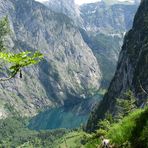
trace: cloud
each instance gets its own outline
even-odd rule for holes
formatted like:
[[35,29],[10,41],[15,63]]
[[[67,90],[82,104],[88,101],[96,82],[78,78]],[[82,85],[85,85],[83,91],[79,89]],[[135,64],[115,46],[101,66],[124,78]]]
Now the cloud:
[[75,0],[75,3],[79,5],[86,3],[92,3],[100,1],[101,0]]
[[[84,3],[91,3],[96,2],[101,0],[75,0],[75,3],[79,5],[83,4]],[[40,2],[42,3],[43,2],[49,1],[47,0],[34,0]]]
[[[75,3],[79,5],[86,3],[92,3],[97,2],[102,0],[75,0]],[[116,1],[124,2],[125,1],[134,2],[134,0],[118,0]],[[47,2],[49,0],[36,0],[34,1],[38,1],[42,3],[43,2]]]
[[40,2],[42,3],[43,2],[49,1],[47,0],[34,0]]

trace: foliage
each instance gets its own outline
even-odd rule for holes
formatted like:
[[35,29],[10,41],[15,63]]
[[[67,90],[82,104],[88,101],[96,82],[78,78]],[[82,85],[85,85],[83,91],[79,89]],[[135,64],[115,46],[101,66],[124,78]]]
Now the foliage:
[[21,118],[9,118],[1,120],[0,121],[0,147],[15,147],[15,146],[25,142],[30,139],[30,136],[34,134],[35,134],[35,132],[31,132],[26,128],[25,127],[25,119],[24,119],[20,117]]
[[[82,131],[77,130],[77,131],[72,130],[70,131],[64,129],[60,129],[48,131],[37,131],[31,130],[27,128],[28,123],[28,119],[23,119],[22,117],[16,116],[18,117],[9,118],[1,120],[0,121],[0,147],[17,147],[24,148],[22,147],[34,148],[32,147],[44,148],[48,147],[49,148],[57,148],[61,147],[62,148],[66,146],[72,148],[94,148],[98,146],[101,142],[101,140],[100,140],[97,132],[92,134],[88,134]],[[133,146],[137,145],[139,147],[134,147],[137,148],[142,147],[147,148],[148,144],[147,137],[148,139],[148,108],[144,109],[140,109],[136,110],[125,117],[119,122],[117,123],[111,123],[106,119],[100,122],[99,124],[102,125],[102,129],[98,129],[103,131],[101,135],[104,135],[105,137],[110,139],[113,144],[114,145],[118,147],[123,147],[130,148]],[[103,134],[104,130],[106,132]]]
[[[137,137],[142,131],[145,126],[145,121],[148,121],[148,108],[144,109],[146,110],[142,110],[140,109],[135,111],[130,114],[122,119],[119,123],[113,124],[111,128],[107,134],[107,137],[115,144],[119,146],[120,146],[125,143],[131,143],[133,146],[135,143],[135,141],[138,145],[137,140],[138,140],[140,136]],[[148,144],[148,141],[146,141],[143,139],[146,143],[144,144]],[[142,137],[144,137],[147,135],[142,135]],[[140,120],[143,118],[145,120]],[[145,134],[144,132],[143,134]],[[133,140],[134,138],[134,142]]]
[[[131,132],[133,129],[135,125],[135,122],[134,122],[136,118],[139,114],[139,110],[138,112],[134,112],[131,117],[125,117],[125,119],[120,123],[114,124],[110,131],[109,130],[108,136],[111,140],[112,138],[112,142],[117,144],[121,144],[125,142],[130,138]],[[132,117],[132,121],[131,119]],[[141,111],[140,112],[141,114]]]
[[135,110],[137,108],[136,103],[136,99],[132,91],[128,90],[130,91],[128,91],[125,93],[124,94],[122,98],[117,98],[116,101],[116,107],[118,111],[118,112],[115,118],[117,120],[119,120],[126,116],[131,112]]
[[56,140],[57,141],[54,141],[53,147],[56,148],[62,148],[66,147],[71,148],[77,148],[75,147],[79,148],[83,148],[83,144],[81,143],[83,143],[82,139],[85,134],[85,133],[81,131],[82,132],[78,131],[72,131],[66,134],[62,137],[61,138]]
[[91,139],[85,146],[85,148],[94,148],[98,147],[98,146],[100,143],[101,142],[99,138],[93,138],[95,139]]
[[148,107],[144,109],[136,109],[126,115],[121,119],[117,121],[112,122],[112,123],[107,120],[107,118],[103,120],[100,120],[98,124],[99,129],[95,132],[97,133],[92,134],[92,137],[88,139],[85,143],[85,146],[89,148],[94,148],[100,144],[99,138],[100,136],[104,136],[106,138],[111,140],[111,145],[120,148],[147,148],[148,146],[148,117]]
[[38,52],[33,53],[26,51],[28,52],[22,52],[17,54],[6,52],[0,52],[0,59],[3,60],[3,61],[8,63],[12,65],[9,68],[10,71],[12,76],[16,76],[14,75],[22,68],[30,65],[37,64],[43,57],[43,55],[42,54]]
[[147,123],[145,127],[143,129],[138,140],[138,141],[141,145],[141,147],[143,147],[148,148],[148,120]]
[[[20,73],[20,78],[21,76],[21,68],[31,65],[39,63],[40,61],[43,57],[43,55],[37,51],[34,53],[28,51],[19,53],[13,53],[9,51],[7,51],[7,48],[5,46],[5,40],[4,40],[6,36],[7,36],[10,31],[8,20],[7,16],[0,21],[0,60],[1,64],[0,66],[3,76],[8,77],[6,78],[1,78],[0,81],[5,81],[10,79],[15,76],[19,71]],[[9,78],[8,76],[9,74]]]
[[98,124],[98,126],[99,128],[104,130],[107,131],[110,129],[110,122],[106,119],[102,120],[100,120]]
[[27,128],[28,120],[21,117],[11,117],[13,118],[9,118],[0,120],[0,147],[25,147],[25,146],[29,148],[32,147],[50,147],[54,141],[58,138],[62,137],[63,135],[67,133],[67,130],[63,129],[54,130],[50,131],[34,131]]
[[[135,125],[134,131],[133,129],[131,136],[132,135],[130,140],[133,146],[133,147],[137,148],[142,147],[147,148],[146,144],[147,146],[148,144],[148,140],[146,138],[148,137],[147,133],[148,133],[147,129],[148,125],[147,122],[148,124],[148,106],[140,115],[136,120],[135,123],[136,127]],[[141,140],[143,139],[143,143],[140,142],[142,142]]]
[[97,130],[96,131],[97,138],[98,137],[105,136],[111,127],[112,122],[113,124],[113,117],[112,116],[108,111],[105,115],[105,119],[104,120],[100,120],[98,123],[98,125],[97,125],[99,129]]
[[8,18],[6,17],[4,18],[0,21],[0,51],[4,51],[6,49],[5,46],[4,42],[5,40],[5,36],[9,34],[10,33],[10,29],[8,23],[9,25]]

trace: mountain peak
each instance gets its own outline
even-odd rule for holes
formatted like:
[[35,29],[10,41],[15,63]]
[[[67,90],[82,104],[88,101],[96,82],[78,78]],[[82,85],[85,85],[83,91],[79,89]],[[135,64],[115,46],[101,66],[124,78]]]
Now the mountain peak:
[[120,4],[134,4],[138,3],[139,4],[141,0],[101,0],[101,2],[103,2],[109,5]]

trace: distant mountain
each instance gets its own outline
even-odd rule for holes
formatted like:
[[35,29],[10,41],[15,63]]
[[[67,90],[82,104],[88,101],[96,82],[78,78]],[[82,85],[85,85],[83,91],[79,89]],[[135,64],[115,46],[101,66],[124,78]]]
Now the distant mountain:
[[103,2],[107,4],[108,5],[121,4],[128,4],[126,5],[132,4],[133,5],[134,4],[138,4],[142,1],[140,0],[101,0],[101,2]]
[[[79,13],[76,13],[77,6],[74,3],[74,1],[61,0],[56,2],[49,0],[46,6],[54,11],[59,13],[63,13],[72,19],[74,24],[78,27],[83,39],[92,50],[97,59],[103,75],[102,83],[101,87],[107,88],[114,74],[119,53],[122,45],[125,32],[131,28],[134,16],[138,7],[138,4],[125,3],[109,5],[103,2],[96,3],[90,4],[86,4],[79,7]],[[96,96],[97,99],[93,99],[84,101],[77,104],[74,98],[74,102],[75,105],[74,109],[71,105],[67,108],[64,107],[46,111],[36,116],[30,123],[30,127],[34,129],[45,129],[59,127],[73,127],[81,123],[85,123],[88,117],[87,114],[92,108],[100,99],[100,97]],[[81,24],[75,20],[80,19]],[[74,112],[80,116],[76,116],[73,114]],[[54,121],[54,124],[50,122],[50,121]],[[75,14],[81,14],[79,15],[73,15]],[[65,122],[69,120],[69,123]]]
[[132,26],[134,16],[139,5],[140,0],[131,1],[109,0],[103,0],[100,2],[85,4],[78,7],[74,2],[74,0],[68,1],[70,0],[49,0],[44,4],[54,11],[59,13],[63,13],[72,19],[73,19],[74,23],[79,27],[84,40],[91,49],[96,57],[101,68],[101,72],[103,73],[103,77],[102,82],[103,87],[107,87],[109,84],[114,74],[118,57],[120,52],[123,41],[124,36],[125,34]]
[[108,5],[107,0],[105,1],[95,3],[82,5],[80,8],[82,20],[83,20],[83,29],[81,29],[81,33],[85,41],[89,46],[92,50],[95,56],[96,56],[101,68],[101,72],[103,73],[103,86],[107,87],[111,80],[114,74],[118,57],[120,52],[123,41],[124,36],[127,31],[132,27],[133,19],[139,5],[139,3],[119,3],[116,1],[113,2],[117,2],[111,5]]
[[82,25],[82,20],[80,16],[80,12],[79,7],[75,4],[75,0],[47,0],[49,1],[42,3],[45,4],[49,8],[54,11],[60,13],[62,13],[66,15],[72,19],[75,23],[77,25]]
[[81,12],[81,17],[82,17],[84,22],[84,26],[87,31],[94,32],[98,32],[109,35],[113,33],[115,34],[124,32],[130,29],[132,26],[134,16],[139,5],[133,4],[118,4],[118,3],[111,5],[108,6],[108,4],[104,2],[99,2],[95,3],[82,5],[80,8]]
[[148,43],[148,12],[148,2],[147,0],[143,0],[137,12],[135,17],[133,26],[131,30],[127,33],[124,39],[124,43],[122,47],[122,50],[120,54],[118,64],[115,75],[105,96],[104,97],[103,101],[97,106],[95,110],[92,114],[88,122],[87,127],[87,131],[88,129],[90,131],[96,129],[98,120],[104,118],[106,112],[110,112],[114,116],[115,116],[118,110],[116,108],[116,98],[122,98],[123,94],[130,90],[133,92],[137,100],[137,106],[142,107],[144,107],[148,102],[147,98],[148,96]]
[[65,15],[60,13],[56,13],[51,10],[40,3],[36,2],[33,0],[0,0],[0,17],[7,16],[9,17],[11,28],[13,33],[9,41],[9,48],[16,49],[35,51],[38,50],[45,55],[45,59],[39,65],[28,68],[24,70],[23,75],[23,79],[17,78],[17,77],[8,82],[1,83],[0,88],[1,99],[0,103],[1,109],[1,117],[6,116],[10,113],[11,114],[14,109],[22,115],[25,116],[32,116],[36,114],[40,111],[49,108],[63,106],[74,106],[78,103],[83,101],[83,99],[87,99],[94,95],[99,88],[101,79],[101,73],[96,59],[91,50],[83,40],[80,33],[78,28],[74,26],[73,21]]

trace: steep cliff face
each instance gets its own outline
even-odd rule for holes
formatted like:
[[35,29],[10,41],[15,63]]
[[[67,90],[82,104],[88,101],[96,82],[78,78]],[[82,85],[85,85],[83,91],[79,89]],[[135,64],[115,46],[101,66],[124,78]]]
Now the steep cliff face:
[[87,129],[90,131],[95,129],[97,124],[98,120],[104,117],[105,113],[108,111],[112,113],[113,115],[116,114],[115,105],[116,107],[116,98],[118,98],[122,97],[123,93],[127,92],[128,90],[132,90],[134,93],[136,98],[137,98],[139,107],[142,104],[146,103],[148,97],[146,92],[148,92],[148,1],[146,0],[142,0],[141,4],[135,17],[133,26],[131,30],[127,33],[124,40],[124,44],[121,51],[120,55],[116,72],[114,77],[111,83],[107,93],[104,98],[102,102],[98,105],[92,114],[89,120],[87,125]]
[[41,4],[32,0],[0,0],[0,17],[8,15],[12,31],[13,32],[9,41],[9,47],[13,50],[17,49],[22,50],[29,50],[33,51],[38,50],[45,55],[45,60],[38,65],[24,70],[23,79],[16,78],[8,82],[1,83],[0,88],[1,100],[1,104],[3,111],[9,112],[10,106],[14,108],[23,115],[31,116],[36,114],[40,110],[46,107],[52,107],[64,105],[69,104],[69,106],[86,98],[93,96],[94,92],[89,90],[99,89],[101,76],[98,63],[90,48],[86,44],[83,40],[79,31],[73,24],[73,21],[63,14],[56,13],[52,11],[48,8]]
[[89,46],[92,50],[97,59],[100,64],[101,71],[103,75],[103,86],[108,86],[112,78],[113,78],[116,67],[117,62],[120,50],[123,43],[123,39],[125,34],[132,26],[134,16],[138,7],[138,3],[122,2],[122,3],[116,0],[112,1],[103,0],[100,2],[89,4],[82,5],[80,8],[81,14],[84,24],[84,30],[80,32],[82,33],[84,39]]
[[125,32],[131,28],[132,26],[133,21],[132,21],[138,6],[138,4],[134,3],[133,4],[127,3],[121,3],[121,4],[117,2],[109,5],[109,4],[103,1],[95,3],[82,5],[80,8],[81,12],[81,17],[83,18],[84,22],[84,26],[86,29],[86,30],[95,32],[95,31],[106,34],[111,34],[117,32],[115,33],[120,33]]
[[[133,17],[137,7],[135,4],[123,3],[119,5],[115,0],[114,3],[108,5],[107,0],[102,3],[91,4],[85,5],[79,8],[74,4],[74,0],[48,0],[46,4],[43,5],[33,0],[0,0],[0,17],[8,15],[9,17],[12,33],[11,37],[8,41],[9,43],[9,47],[16,50],[33,50],[31,51],[40,50],[45,56],[45,60],[38,65],[30,68],[24,69],[23,79],[20,79],[19,76],[9,82],[3,83],[0,86],[0,92],[1,96],[0,105],[0,118],[6,117],[10,112],[11,114],[14,107],[21,115],[30,116],[37,114],[40,111],[49,108],[61,107],[53,110],[48,110],[38,115],[33,122],[39,123],[45,116],[49,118],[44,118],[44,127],[40,124],[37,124],[32,128],[52,128],[56,126],[50,125],[50,121],[56,116],[55,120],[59,125],[55,127],[61,127],[61,125],[65,125],[65,121],[69,120],[73,121],[72,126],[73,127],[81,122],[86,122],[87,116],[96,100],[87,99],[92,97],[100,87],[101,77],[101,71],[103,74],[103,79],[109,83],[114,73],[118,56],[125,31],[131,27]],[[80,122],[78,123],[74,123],[77,118]],[[62,112],[61,116],[57,115]]]
[[48,0],[44,4],[54,11],[60,13],[62,13],[73,19],[74,23],[79,27],[84,40],[90,48],[91,48],[99,63],[103,77],[102,80],[102,86],[106,88],[109,84],[114,74],[120,50],[123,42],[123,38],[126,32],[131,28],[133,21],[134,16],[136,12],[137,8],[139,4],[139,0],[135,1],[121,1],[123,2],[116,0],[103,0],[95,3],[85,4],[78,7],[74,2],[74,0]]

